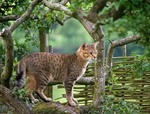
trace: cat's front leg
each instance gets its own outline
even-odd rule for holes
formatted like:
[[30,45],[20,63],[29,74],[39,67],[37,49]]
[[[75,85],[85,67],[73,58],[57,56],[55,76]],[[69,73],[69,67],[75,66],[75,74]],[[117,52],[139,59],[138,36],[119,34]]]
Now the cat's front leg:
[[78,104],[77,100],[74,99],[73,94],[73,88],[75,81],[73,79],[69,79],[69,78],[65,80],[64,83],[65,88],[66,92],[66,95],[68,103],[72,106],[77,106]]
[[78,100],[76,100],[73,96],[72,100],[77,104],[78,104]]

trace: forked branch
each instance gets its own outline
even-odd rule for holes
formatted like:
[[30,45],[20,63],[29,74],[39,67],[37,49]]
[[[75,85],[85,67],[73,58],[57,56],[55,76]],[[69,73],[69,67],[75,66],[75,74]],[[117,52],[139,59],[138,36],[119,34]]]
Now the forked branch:
[[106,65],[108,67],[107,71],[111,71],[110,70],[112,67],[111,63],[112,65],[112,59],[114,51],[114,50],[116,47],[125,45],[136,41],[140,39],[140,36],[138,35],[132,35],[134,36],[130,36],[126,38],[121,39],[116,41],[112,41],[111,44],[110,44],[107,52]]

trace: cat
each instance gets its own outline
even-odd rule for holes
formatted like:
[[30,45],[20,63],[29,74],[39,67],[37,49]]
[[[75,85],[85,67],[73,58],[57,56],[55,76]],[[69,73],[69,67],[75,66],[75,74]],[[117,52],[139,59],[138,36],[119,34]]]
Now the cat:
[[52,100],[51,98],[47,98],[44,94],[43,91],[47,84],[52,81],[62,81],[64,84],[65,89],[66,93],[66,97],[69,104],[69,105],[74,106],[78,104],[77,100],[74,99],[73,92],[73,87],[76,81],[85,73],[87,65],[88,65],[91,60],[96,59],[98,53],[96,48],[98,43],[99,42],[97,42],[90,45],[86,44],[87,43],[82,44],[76,52],[77,53],[71,54],[61,54],[42,52],[33,53],[24,57],[19,63],[18,65],[16,79],[16,87],[21,88],[25,85],[27,88],[27,94],[32,102],[38,102],[39,100],[34,98],[33,94],[31,93],[36,92],[43,100],[48,102]]

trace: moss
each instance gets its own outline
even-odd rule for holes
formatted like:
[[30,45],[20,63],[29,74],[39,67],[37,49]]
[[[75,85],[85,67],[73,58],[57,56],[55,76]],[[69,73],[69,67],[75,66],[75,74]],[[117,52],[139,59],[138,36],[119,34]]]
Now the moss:
[[31,110],[35,113],[33,114],[70,114],[66,112],[61,110],[61,109],[58,108],[52,105],[45,103],[37,103],[33,108],[33,110]]

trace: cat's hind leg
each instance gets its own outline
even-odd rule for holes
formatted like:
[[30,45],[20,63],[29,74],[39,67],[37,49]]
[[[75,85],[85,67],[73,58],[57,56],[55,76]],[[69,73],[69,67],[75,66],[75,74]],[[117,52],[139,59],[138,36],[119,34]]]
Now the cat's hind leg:
[[33,76],[32,77],[31,75],[27,77],[27,94],[29,98],[31,101],[31,102],[35,103],[39,101],[38,99],[34,98],[33,94],[32,94],[34,90],[35,92],[36,86],[36,82]]
[[46,86],[41,86],[37,88],[36,91],[37,95],[43,100],[46,102],[48,102],[52,101],[52,99],[45,96],[45,93],[44,95],[43,91],[45,87]]

